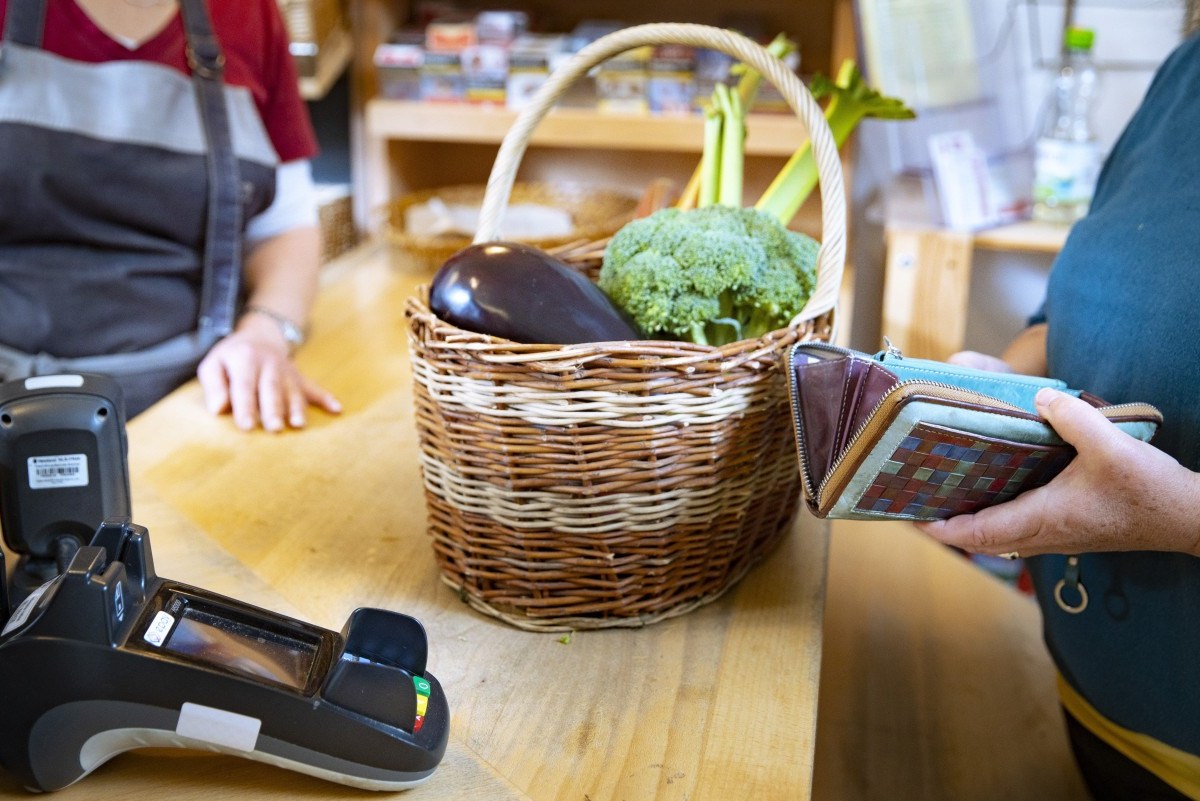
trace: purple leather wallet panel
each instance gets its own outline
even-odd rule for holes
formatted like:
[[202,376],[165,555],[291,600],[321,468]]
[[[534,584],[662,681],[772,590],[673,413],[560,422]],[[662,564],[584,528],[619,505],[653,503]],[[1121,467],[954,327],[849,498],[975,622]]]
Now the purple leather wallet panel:
[[870,361],[831,353],[828,358],[823,351],[818,355],[798,350],[791,368],[795,371],[798,422],[803,432],[802,444],[809,475],[814,486],[819,486],[828,473],[833,462],[846,447],[850,438],[866,420],[884,393],[898,382],[896,377],[884,368]]

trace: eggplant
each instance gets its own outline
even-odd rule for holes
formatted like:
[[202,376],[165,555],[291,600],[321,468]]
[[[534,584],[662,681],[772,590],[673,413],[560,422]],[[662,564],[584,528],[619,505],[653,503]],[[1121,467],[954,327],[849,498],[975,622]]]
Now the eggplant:
[[575,270],[536,247],[517,243],[498,241],[471,245],[450,257],[435,274],[430,291],[430,308],[439,318],[460,328],[524,343],[568,344],[641,339],[641,334],[632,322],[597,285]]

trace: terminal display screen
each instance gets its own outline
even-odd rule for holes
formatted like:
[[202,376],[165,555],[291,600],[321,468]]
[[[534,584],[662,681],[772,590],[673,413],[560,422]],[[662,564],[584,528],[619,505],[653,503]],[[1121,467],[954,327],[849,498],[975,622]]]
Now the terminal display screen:
[[213,610],[191,603],[184,611],[169,638],[164,644],[165,649],[198,661],[218,665],[250,676],[280,683],[299,690],[304,688],[316,658],[319,641],[275,631],[231,619]]

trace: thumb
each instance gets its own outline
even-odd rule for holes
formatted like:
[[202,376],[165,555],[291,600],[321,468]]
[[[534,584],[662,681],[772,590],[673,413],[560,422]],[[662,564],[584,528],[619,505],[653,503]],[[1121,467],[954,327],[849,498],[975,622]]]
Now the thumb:
[[1122,433],[1093,406],[1079,398],[1063,392],[1043,387],[1035,396],[1035,406],[1038,412],[1064,441],[1076,447],[1111,442]]

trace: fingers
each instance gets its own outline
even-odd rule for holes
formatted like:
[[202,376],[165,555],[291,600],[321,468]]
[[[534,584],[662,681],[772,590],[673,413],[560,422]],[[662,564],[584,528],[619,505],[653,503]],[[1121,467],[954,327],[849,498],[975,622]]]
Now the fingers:
[[197,368],[197,376],[202,386],[206,406],[213,415],[230,411],[238,428],[249,432],[259,425],[268,432],[278,432],[288,427],[301,428],[307,424],[307,407],[311,404],[333,414],[341,413],[342,407],[333,395],[301,374],[287,356],[269,348],[256,347],[254,343],[238,339],[233,335],[215,346]]
[[1038,412],[1063,440],[1075,446],[1078,451],[1081,446],[1093,447],[1099,445],[1118,442],[1124,434],[1094,407],[1077,397],[1044,387],[1035,395],[1035,406]]
[[976,513],[956,516],[945,520],[916,523],[919,529],[940,542],[969,552],[995,555],[1018,551],[1024,556],[1042,553],[1034,544],[1041,533],[1041,525],[1045,517],[1042,511],[1045,493],[1039,488],[1005,503],[984,509]]
[[205,405],[209,412],[214,415],[229,411],[230,403],[229,390],[224,367],[220,360],[211,354],[202,360],[197,370],[197,377],[202,389]]
[[[1174,478],[1194,476],[1158,450],[1126,434],[1086,401],[1060,391],[1041,389],[1035,399],[1036,409],[1077,454],[1064,471],[1045,485],[977,513],[919,525],[920,529],[939,541],[974,553],[997,554],[1016,551],[1024,557],[1048,553],[1075,553],[1091,550],[1190,550],[1195,539],[1193,523],[1178,525],[1180,502],[1168,502],[1169,510],[1160,514],[1156,499],[1166,497],[1188,498],[1195,493],[1187,490],[1171,493]],[[1188,536],[1181,538],[1177,532],[1186,530]]]
[[277,362],[269,361],[263,365],[258,377],[257,396],[258,409],[263,427],[266,431],[277,432],[284,428],[284,417],[286,400],[291,394],[287,388],[288,378],[282,374]]
[[304,402],[321,408],[330,414],[340,414],[343,409],[342,405],[333,394],[301,375]]
[[338,414],[343,410],[340,402],[329,392],[300,373],[293,367],[286,376],[286,390],[281,408],[286,408],[288,424],[294,428],[303,428],[307,421],[307,409],[310,405],[319,407],[331,414]]
[[333,413],[341,412],[341,407],[331,394],[307,379],[288,361],[266,361],[260,368],[257,381],[256,391],[241,399],[244,406],[239,408],[239,399],[234,400],[233,411],[236,424],[243,429],[253,428],[257,418],[265,431],[278,432],[288,427],[303,428],[307,423],[307,409],[310,404],[319,406]]
[[[307,409],[308,401],[306,392],[302,389],[289,393],[287,401],[287,413],[289,425],[294,428],[303,428],[307,422]],[[301,387],[307,382],[301,376]]]
[[239,428],[246,431],[255,428],[258,418],[258,386],[256,365],[248,364],[242,360],[226,364],[229,385],[230,405],[235,424]]

